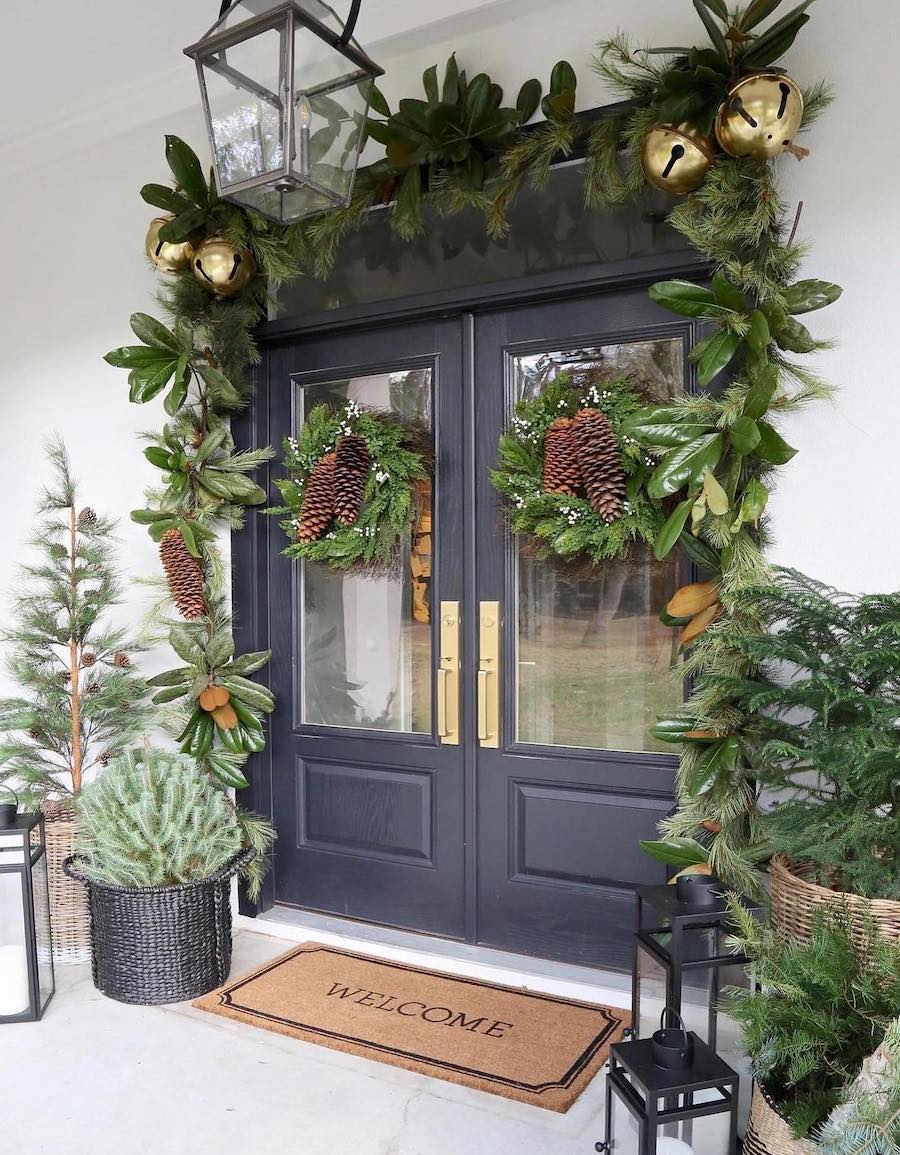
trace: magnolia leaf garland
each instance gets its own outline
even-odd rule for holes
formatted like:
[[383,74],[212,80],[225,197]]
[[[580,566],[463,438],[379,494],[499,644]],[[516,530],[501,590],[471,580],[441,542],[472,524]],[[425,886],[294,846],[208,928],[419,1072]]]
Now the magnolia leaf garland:
[[565,372],[548,382],[538,396],[518,402],[510,428],[500,440],[498,467],[490,474],[493,485],[506,500],[511,531],[534,538],[538,557],[556,555],[570,560],[586,559],[593,564],[624,557],[634,542],[654,541],[665,520],[660,503],[649,498],[644,481],[656,462],[632,437],[622,434],[624,423],[643,408],[645,401],[627,380],[620,378],[579,385]]
[[285,504],[265,512],[286,516],[280,523],[292,543],[283,551],[287,556],[321,562],[337,570],[390,568],[396,562],[418,512],[418,493],[429,476],[430,457],[423,432],[351,401],[338,411],[324,404],[314,407],[295,438],[287,438],[284,447],[284,467],[288,476],[275,481]]

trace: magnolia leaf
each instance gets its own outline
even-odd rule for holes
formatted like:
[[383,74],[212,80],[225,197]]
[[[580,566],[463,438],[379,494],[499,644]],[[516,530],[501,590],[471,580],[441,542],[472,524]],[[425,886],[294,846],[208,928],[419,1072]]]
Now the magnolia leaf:
[[756,449],[761,439],[760,429],[756,422],[751,417],[744,415],[737,418],[729,430],[729,437],[732,445],[739,454],[745,455]]
[[648,496],[657,500],[675,493],[686,485],[699,485],[706,471],[714,469],[722,455],[723,435],[718,432],[708,434],[671,450],[662,458],[648,483]]
[[683,533],[679,540],[679,546],[690,561],[703,571],[713,574],[718,574],[721,570],[721,560],[719,554],[704,542],[691,534]]
[[194,207],[183,212],[160,228],[158,236],[161,241],[177,244],[187,240],[191,235],[204,227],[208,218],[208,209],[201,207]]
[[722,609],[721,604],[717,602],[695,616],[682,632],[679,644],[684,648],[690,645],[720,616]]
[[759,375],[747,393],[743,408],[743,416],[755,421],[762,417],[768,409],[778,389],[778,372],[775,366],[770,365],[764,372]]
[[680,315],[691,317],[716,316],[725,314],[731,311],[719,305],[712,291],[693,282],[681,280],[670,280],[652,284],[649,289],[650,298],[663,307]]
[[703,480],[703,491],[709,511],[714,515],[721,516],[727,513],[730,503],[727,493],[711,471],[706,471]]
[[707,511],[707,500],[705,494],[701,494],[692,504],[691,513],[691,533],[696,539]]
[[698,613],[719,601],[719,586],[717,581],[711,580],[700,583],[694,583],[684,586],[677,590],[666,606],[668,614],[675,617],[682,617],[692,618]]
[[817,310],[829,305],[838,299],[842,293],[842,287],[836,284],[820,280],[811,279],[799,281],[787,288],[783,294],[785,307],[790,314],[800,314]]
[[216,404],[228,408],[239,407],[243,402],[243,398],[225,374],[208,364],[203,363],[197,366],[197,370],[210,392]]
[[625,436],[632,437],[645,445],[654,446],[675,447],[694,441],[715,428],[708,422],[698,422],[694,416],[684,409],[672,406],[649,406],[641,409],[626,419],[622,424],[621,432]]
[[[715,48],[724,61],[729,61],[730,57],[727,45],[722,30],[709,10],[715,6],[707,0],[693,0],[695,9],[700,17]],[[727,10],[722,18],[727,20]]]
[[161,322],[149,315],[142,313],[134,313],[130,318],[130,325],[136,337],[146,345],[168,353],[177,355],[180,351],[179,342],[173,332]]
[[140,195],[145,202],[164,211],[176,216],[193,207],[192,202],[181,193],[165,185],[151,183],[144,185],[140,191]]
[[171,455],[168,450],[158,446],[151,446],[144,449],[143,454],[148,461],[159,469],[167,471],[171,469]]
[[783,0],[752,0],[744,13],[741,23],[741,29],[747,31],[759,24],[775,11]]
[[744,294],[730,282],[721,270],[717,270],[712,279],[712,286],[715,297],[719,304],[728,309],[739,312],[744,312],[746,305]]
[[670,838],[661,840],[641,840],[640,844],[643,850],[653,858],[665,864],[680,867],[685,867],[704,864],[708,863],[708,850],[695,840],[688,838]]
[[539,80],[532,78],[525,82],[521,87],[517,98],[516,107],[519,113],[521,123],[523,124],[530,120],[537,110],[541,98],[542,86]]
[[688,716],[682,713],[660,716],[650,732],[656,740],[667,743],[677,743],[683,741],[685,734],[695,730],[697,723],[696,718]]
[[209,192],[201,164],[197,156],[185,142],[176,136],[167,134],[165,142],[166,159],[172,173],[179,186],[195,205],[207,207],[209,199]]
[[769,490],[759,479],[753,478],[747,483],[741,502],[739,513],[739,519],[740,523],[757,522],[766,508],[769,496]]
[[437,73],[437,65],[433,65],[423,72],[422,80],[427,99],[432,103],[437,104],[439,100]]
[[657,560],[661,560],[668,555],[678,540],[683,530],[692,507],[692,499],[686,498],[676,507],[663,526],[654,544],[654,554]]
[[796,454],[798,450],[790,446],[771,425],[764,421],[759,421],[757,425],[760,433],[760,439],[755,451],[758,456],[769,463],[775,465],[783,465],[790,461]]
[[706,386],[730,363],[739,348],[740,340],[737,334],[727,329],[722,329],[704,342],[705,346],[697,361],[698,375],[698,380],[701,386]]

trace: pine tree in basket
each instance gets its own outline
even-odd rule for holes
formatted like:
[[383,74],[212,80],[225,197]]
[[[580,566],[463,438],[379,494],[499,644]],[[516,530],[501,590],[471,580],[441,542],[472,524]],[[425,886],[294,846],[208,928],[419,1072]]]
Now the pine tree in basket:
[[135,648],[121,631],[111,628],[102,618],[121,596],[112,547],[114,523],[80,504],[63,441],[53,438],[46,447],[54,478],[39,500],[31,543],[35,558],[22,566],[9,618],[12,625],[1,634],[7,676],[17,687],[16,695],[0,700],[0,782],[15,789],[24,808],[80,793],[83,784],[117,752],[128,746],[142,729],[146,716],[144,681],[133,671],[129,655]]

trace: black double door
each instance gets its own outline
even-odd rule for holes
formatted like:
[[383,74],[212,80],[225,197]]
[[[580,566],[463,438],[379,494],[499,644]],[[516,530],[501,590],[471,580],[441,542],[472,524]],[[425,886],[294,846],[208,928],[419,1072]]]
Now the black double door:
[[592,297],[310,336],[268,350],[268,434],[273,444],[294,433],[315,404],[371,406],[428,427],[434,439],[434,480],[418,494],[423,508],[397,572],[372,577],[336,574],[322,566],[291,563],[280,554],[284,539],[272,526],[266,560],[273,689],[278,699],[271,735],[271,796],[278,833],[273,882],[274,902],[591,966],[629,966],[633,884],[663,880],[663,871],[639,850],[672,804],[673,759],[647,737],[656,712],[681,700],[681,686],[671,632],[658,622],[657,609],[676,582],[675,562],[656,563],[646,549],[594,572],[537,560],[528,544],[510,537],[489,475],[516,399],[539,391],[549,378],[565,371],[587,388],[624,373],[656,397],[668,397],[686,387],[685,328],[664,317],[641,288]]

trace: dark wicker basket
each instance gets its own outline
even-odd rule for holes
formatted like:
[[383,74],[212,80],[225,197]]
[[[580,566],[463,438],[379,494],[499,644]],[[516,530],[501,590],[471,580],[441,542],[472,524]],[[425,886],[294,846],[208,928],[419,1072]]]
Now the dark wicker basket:
[[232,930],[229,880],[256,855],[249,847],[235,855],[213,877],[187,884],[135,889],[93,882],[78,867],[78,855],[69,856],[64,863],[65,873],[87,887],[91,918],[92,965],[94,985],[103,993],[121,1002],[146,1005],[175,1003],[194,999],[216,988],[227,978],[231,964]]

